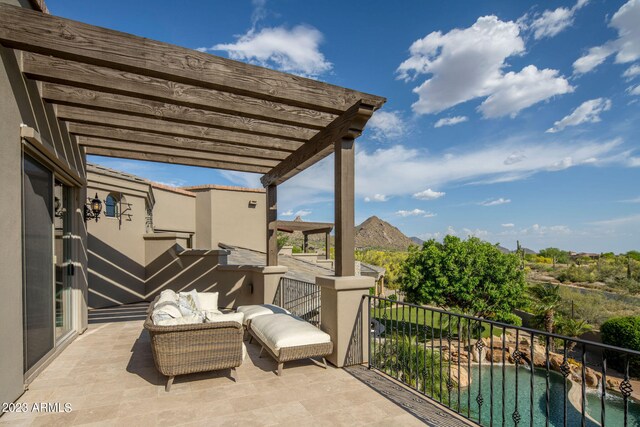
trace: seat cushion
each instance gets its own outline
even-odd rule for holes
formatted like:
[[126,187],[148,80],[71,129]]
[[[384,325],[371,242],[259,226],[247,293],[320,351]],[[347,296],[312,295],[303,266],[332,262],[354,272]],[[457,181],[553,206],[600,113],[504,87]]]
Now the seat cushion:
[[326,343],[331,342],[330,336],[326,333],[315,327],[309,323],[293,315],[277,313],[278,314],[268,314],[255,317],[251,322],[251,331],[266,345],[272,350],[275,355],[279,355],[280,349],[284,348]]
[[219,293],[217,292],[199,292],[198,294],[199,306],[199,310],[204,311],[219,311],[218,301],[218,297]]
[[270,304],[262,304],[260,305],[251,305],[239,306],[236,311],[244,314],[244,323],[245,325],[250,321],[259,316],[279,313],[282,314],[290,314],[289,311],[278,306]]
[[239,313],[235,312],[222,314],[223,313],[210,311],[206,313],[205,323],[228,322],[235,322],[242,326],[244,317],[243,313]]

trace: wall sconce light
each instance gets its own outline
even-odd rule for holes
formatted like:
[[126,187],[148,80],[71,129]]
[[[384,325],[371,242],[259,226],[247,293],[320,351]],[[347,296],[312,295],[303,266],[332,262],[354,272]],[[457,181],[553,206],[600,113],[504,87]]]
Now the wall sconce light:
[[255,200],[250,200],[248,204],[250,208],[255,208],[257,205],[257,201]]
[[84,206],[84,218],[86,222],[90,219],[94,219],[97,222],[102,209],[102,202],[98,197],[97,192],[93,199],[87,198],[87,202]]

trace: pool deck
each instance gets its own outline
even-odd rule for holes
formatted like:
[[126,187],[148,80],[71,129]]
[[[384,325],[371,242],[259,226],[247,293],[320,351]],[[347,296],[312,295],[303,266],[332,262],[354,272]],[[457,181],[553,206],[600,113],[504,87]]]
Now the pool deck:
[[169,394],[164,389],[165,378],[157,372],[153,364],[148,334],[143,329],[141,320],[123,320],[115,322],[91,324],[88,330],[68,346],[33,382],[18,402],[32,405],[37,402],[71,404],[71,411],[67,413],[8,413],[0,417],[0,425],[137,425],[205,425],[209,426],[260,425],[322,426],[327,425],[398,425],[467,426],[472,424],[449,411],[423,398],[392,381],[361,366],[344,369],[330,367],[326,370],[309,360],[286,363],[283,376],[275,376],[276,363],[268,357],[258,358],[258,345],[248,344],[248,357],[238,370],[239,382],[233,383],[228,370],[177,377]]

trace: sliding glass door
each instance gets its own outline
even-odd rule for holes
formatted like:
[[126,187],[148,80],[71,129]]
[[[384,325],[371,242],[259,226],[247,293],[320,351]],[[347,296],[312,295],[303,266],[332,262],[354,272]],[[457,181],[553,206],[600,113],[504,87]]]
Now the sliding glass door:
[[53,173],[25,153],[23,168],[23,244],[24,282],[23,286],[24,332],[24,371],[28,371],[54,347],[54,302],[53,223]]
[[75,267],[71,256],[72,240],[71,224],[73,208],[72,198],[74,193],[73,189],[56,180],[54,190],[55,259],[55,335],[56,341],[63,340],[71,330],[71,281],[75,271]]

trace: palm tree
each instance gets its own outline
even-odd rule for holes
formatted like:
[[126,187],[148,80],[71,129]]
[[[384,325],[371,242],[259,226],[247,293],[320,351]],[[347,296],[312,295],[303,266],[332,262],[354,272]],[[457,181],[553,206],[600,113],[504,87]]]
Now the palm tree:
[[560,285],[544,284],[539,284],[529,289],[534,299],[534,307],[543,318],[544,331],[551,333],[554,333],[555,312],[561,302],[560,289]]
[[[579,321],[574,319],[563,319],[559,324],[559,328],[561,333],[569,337],[575,338],[579,337],[585,333],[589,332],[593,330],[593,326],[589,324],[584,320]],[[574,341],[569,341],[567,347],[568,351],[571,352],[575,348],[576,344]]]

